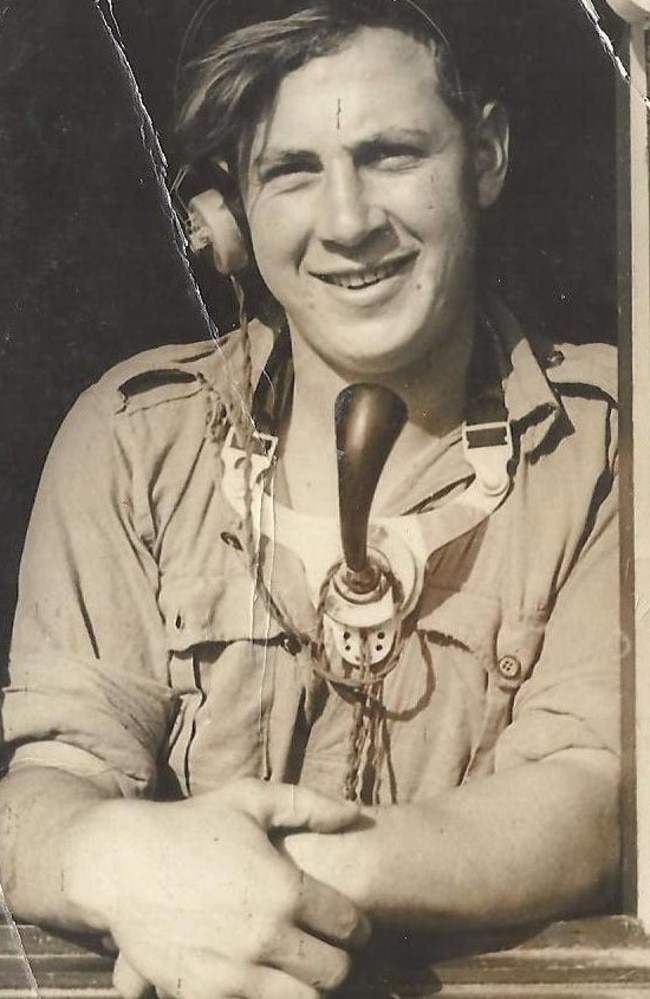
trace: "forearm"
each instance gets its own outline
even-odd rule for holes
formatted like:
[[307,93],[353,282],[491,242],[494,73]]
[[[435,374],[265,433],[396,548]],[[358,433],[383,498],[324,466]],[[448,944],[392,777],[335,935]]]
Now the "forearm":
[[615,760],[605,754],[572,753],[554,761],[531,764],[446,793],[430,803],[367,810],[365,820],[356,830],[332,837],[297,835],[286,840],[286,849],[300,867],[344,892],[376,921],[401,928],[417,928],[440,932],[505,925],[587,911],[611,896],[618,872],[618,774]]
[[[87,858],[89,870],[92,863],[92,843],[85,849],[84,838],[92,839],[92,823],[102,826],[101,811],[112,794],[110,788],[53,768],[29,767],[12,772],[0,782],[0,876],[7,903],[14,914],[22,920],[43,923],[74,931],[103,930],[107,928],[96,914],[83,911],[70,895],[68,880],[71,872],[71,862],[82,864]],[[84,836],[82,829],[88,830],[88,837]]]

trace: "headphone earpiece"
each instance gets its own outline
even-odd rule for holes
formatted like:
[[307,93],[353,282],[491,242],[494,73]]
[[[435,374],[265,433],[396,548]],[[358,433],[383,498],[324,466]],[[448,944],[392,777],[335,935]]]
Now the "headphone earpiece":
[[193,252],[198,252],[211,245],[214,263],[217,270],[224,275],[236,274],[248,265],[249,257],[246,241],[240,227],[222,194],[214,188],[210,188],[192,197],[187,204],[188,228],[188,241]]

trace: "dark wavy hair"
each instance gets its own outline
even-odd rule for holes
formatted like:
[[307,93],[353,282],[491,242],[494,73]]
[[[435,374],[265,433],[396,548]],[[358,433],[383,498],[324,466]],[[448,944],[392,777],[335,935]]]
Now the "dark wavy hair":
[[226,34],[211,48],[187,67],[180,80],[181,88],[174,133],[176,160],[187,167],[209,160],[226,162],[233,178],[247,165],[256,126],[272,105],[282,80],[314,58],[332,54],[343,48],[361,27],[390,27],[400,30],[430,48],[437,65],[442,97],[460,121],[471,124],[485,101],[481,86],[464,84],[449,40],[431,17],[409,0],[316,0],[302,4],[289,0],[291,13],[253,23]]

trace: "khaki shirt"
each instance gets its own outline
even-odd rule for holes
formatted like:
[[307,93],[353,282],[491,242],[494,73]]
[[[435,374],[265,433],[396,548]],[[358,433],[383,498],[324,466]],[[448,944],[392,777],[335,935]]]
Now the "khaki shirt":
[[[310,652],[275,620],[255,591],[239,549],[242,525],[221,492],[220,444],[206,428],[216,409],[229,404],[241,378],[240,338],[234,334],[219,349],[212,344],[158,348],[120,365],[84,393],[66,420],[51,450],[31,520],[21,572],[9,681],[2,711],[4,742],[13,766],[36,762],[89,774],[111,773],[128,794],[202,793],[238,776],[297,781],[332,794],[342,793],[352,708],[332,687],[316,722],[297,738],[310,671]],[[387,749],[380,787],[381,801],[421,800],[472,779],[577,747],[617,752],[619,725],[619,615],[615,467],[616,362],[612,347],[592,345],[533,350],[510,316],[499,308],[496,322],[509,367],[504,394],[516,445],[511,489],[505,502],[483,523],[430,555],[424,589],[399,665],[385,682]],[[424,452],[382,514],[397,515],[432,502],[447,502],[473,478],[456,430]],[[273,564],[273,595],[300,632],[314,633],[315,619],[298,558],[278,547]],[[268,330],[252,327],[258,371],[269,352]]]

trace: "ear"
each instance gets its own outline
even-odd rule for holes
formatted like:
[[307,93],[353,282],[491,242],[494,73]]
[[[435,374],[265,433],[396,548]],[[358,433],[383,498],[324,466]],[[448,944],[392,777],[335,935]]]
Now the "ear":
[[475,127],[473,150],[473,159],[477,190],[477,201],[481,208],[489,208],[496,202],[502,190],[508,169],[509,157],[509,120],[505,108],[498,102],[490,102],[483,108],[479,122]]
[[248,265],[248,253],[244,236],[233,214],[219,190],[211,188],[191,198],[187,206],[190,226],[188,237],[191,248],[195,253],[211,244],[215,267],[221,274],[230,275],[242,270]]

